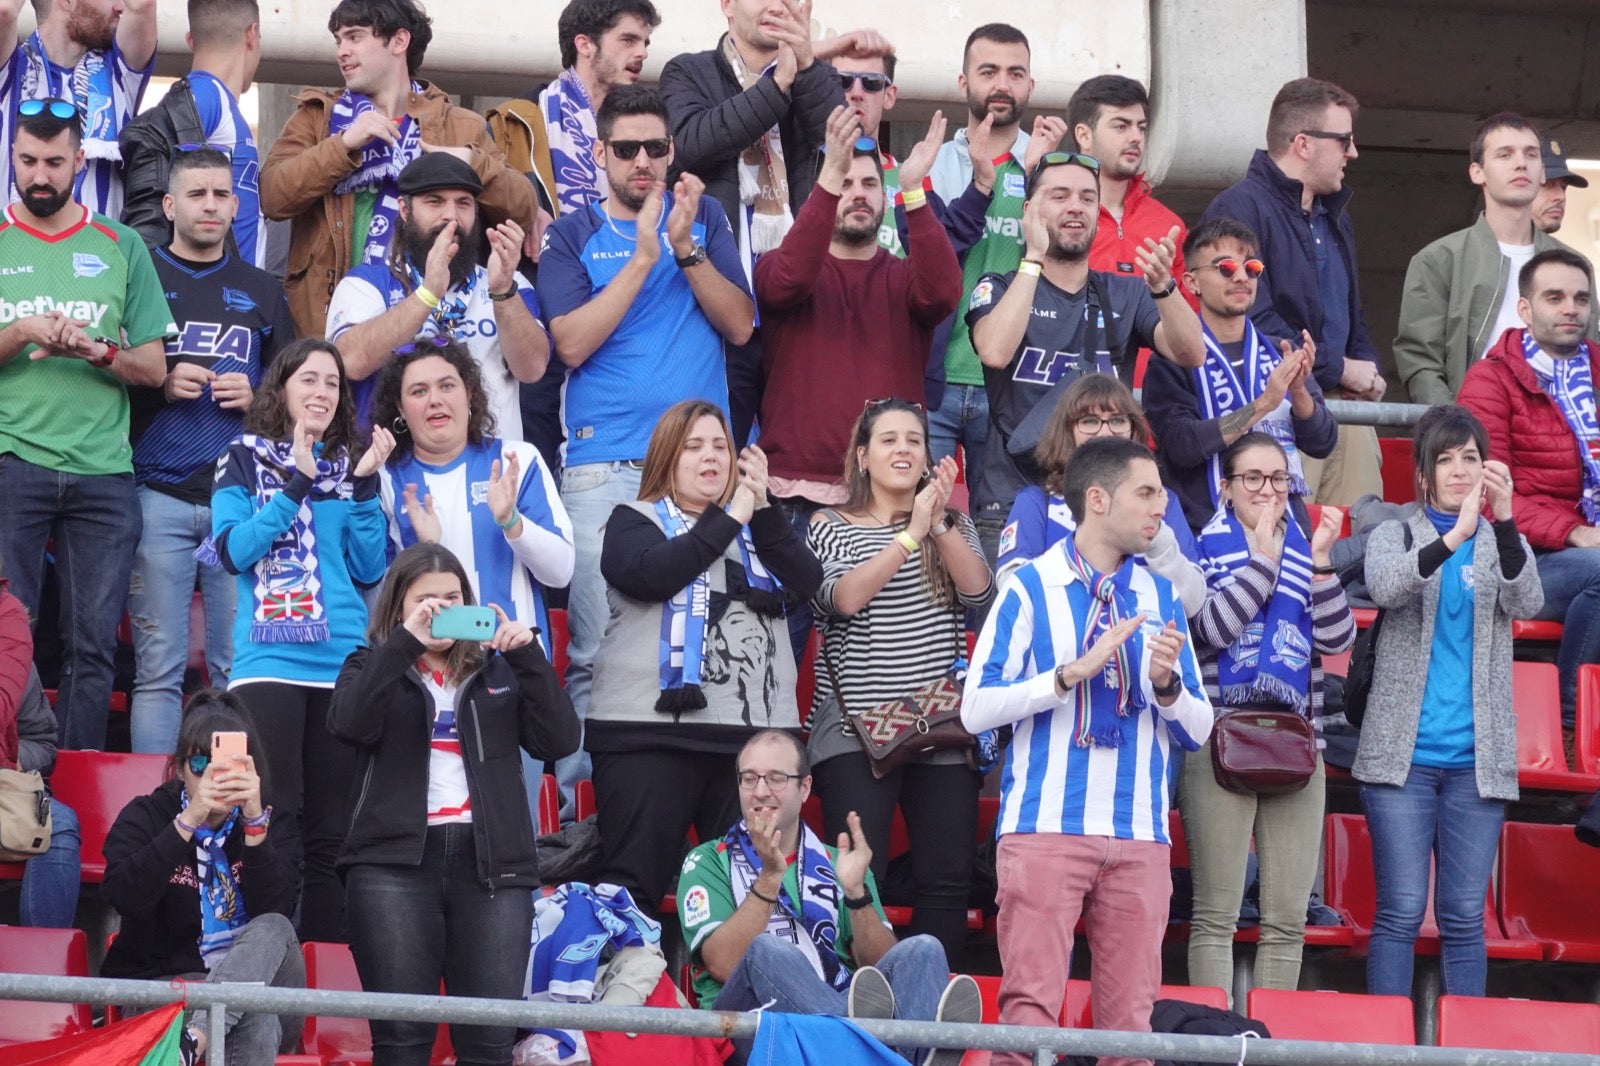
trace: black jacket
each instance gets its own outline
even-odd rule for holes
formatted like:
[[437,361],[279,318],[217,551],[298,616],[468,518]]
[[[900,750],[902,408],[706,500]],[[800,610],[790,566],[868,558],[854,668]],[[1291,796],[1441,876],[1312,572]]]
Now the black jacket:
[[[137,231],[151,249],[168,246],[172,239],[172,227],[163,210],[163,197],[168,187],[173,151],[182,144],[205,144],[207,140],[187,77],[176,80],[162,100],[125,125],[118,137],[124,177],[124,204],[122,222]],[[238,253],[231,226],[226,235],[226,248],[232,255]]]
[[[201,927],[195,844],[182,838],[172,821],[180,812],[181,782],[171,779],[148,795],[133,799],[119,814],[104,843],[106,866],[101,895],[122,916],[120,931],[108,951],[102,969],[102,977],[153,979],[206,971],[198,949]],[[292,858],[274,847],[291,815],[276,815],[262,844],[246,848],[243,833],[236,828],[223,846],[237,876],[248,916],[253,919],[269,912],[291,917],[299,896],[298,874]]]
[[[537,640],[504,655],[490,654],[482,668],[463,683],[456,698],[458,728],[471,805],[479,877],[493,888],[506,886],[539,887],[535,840],[521,768],[520,747],[536,758],[554,760],[576,751],[581,741],[581,724]],[[336,863],[341,872],[358,863],[419,865],[425,848],[427,789],[434,705],[414,667],[425,647],[401,625],[381,646],[352,651],[340,671],[327,719],[330,732],[360,747],[357,775],[352,787],[351,826]]]
[[737,235],[741,208],[737,157],[775,125],[780,129],[792,211],[797,216],[817,178],[828,116],[845,101],[835,68],[819,60],[797,75],[787,95],[767,76],[747,90],[742,90],[719,42],[714,50],[675,56],[663,69],[658,90],[669,111],[675,148],[673,174],[689,171],[704,182],[708,193],[718,199]]

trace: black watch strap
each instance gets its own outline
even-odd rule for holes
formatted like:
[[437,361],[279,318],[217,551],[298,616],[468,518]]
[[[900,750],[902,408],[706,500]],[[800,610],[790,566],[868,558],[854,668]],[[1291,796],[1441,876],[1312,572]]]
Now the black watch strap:
[[706,261],[708,257],[707,248],[697,241],[686,256],[675,257],[676,265],[680,268],[686,268],[694,266]]
[[843,903],[846,908],[852,910],[858,910],[870,907],[874,900],[871,889],[864,886],[863,895],[855,898],[844,896]]
[[1164,299],[1172,295],[1177,290],[1177,283],[1175,278],[1169,278],[1169,283],[1163,290],[1151,292],[1152,299],[1159,300]]
[[1174,670],[1168,683],[1163,686],[1153,686],[1152,692],[1159,698],[1166,698],[1176,696],[1182,691],[1183,681],[1180,674]]

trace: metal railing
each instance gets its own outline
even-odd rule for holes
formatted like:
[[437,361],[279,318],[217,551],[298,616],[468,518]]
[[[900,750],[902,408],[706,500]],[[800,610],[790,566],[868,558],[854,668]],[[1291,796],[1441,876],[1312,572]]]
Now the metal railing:
[[[282,988],[220,983],[178,983],[0,973],[0,998],[154,1008],[177,1002],[209,1011],[208,1062],[225,1062],[225,1008],[232,1007],[248,1012],[656,1034],[753,1040],[759,1023],[758,1015],[707,1011]],[[1363,1066],[1380,1063],[1435,1066],[1595,1066],[1593,1055],[1185,1035],[913,1021],[861,1020],[856,1025],[887,1045],[1021,1052],[1044,1066],[1063,1054],[1305,1066]]]
[[1340,425],[1358,425],[1378,427],[1412,427],[1425,411],[1429,409],[1428,405],[1420,404],[1330,399],[1325,401],[1329,411]]

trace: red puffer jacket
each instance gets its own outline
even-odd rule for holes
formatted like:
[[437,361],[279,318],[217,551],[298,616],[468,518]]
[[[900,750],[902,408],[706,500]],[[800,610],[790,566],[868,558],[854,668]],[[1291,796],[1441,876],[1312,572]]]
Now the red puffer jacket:
[[[1486,357],[1468,369],[1457,399],[1485,424],[1490,444],[1490,457],[1508,463],[1513,481],[1513,512],[1518,527],[1535,549],[1566,548],[1568,533],[1585,522],[1578,505],[1583,481],[1577,441],[1557,405],[1547,396],[1522,353],[1522,330],[1507,330]],[[1600,358],[1590,349],[1591,373],[1600,382]]]
[[28,683],[33,647],[28,616],[22,602],[10,593],[4,580],[0,578],[0,768],[16,769],[18,764],[18,711]]

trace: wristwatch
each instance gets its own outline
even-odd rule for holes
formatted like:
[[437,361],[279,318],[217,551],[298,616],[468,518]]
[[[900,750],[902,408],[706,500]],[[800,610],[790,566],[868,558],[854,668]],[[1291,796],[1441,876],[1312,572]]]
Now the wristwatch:
[[686,269],[697,265],[706,261],[709,256],[703,243],[695,242],[687,256],[675,257],[676,265],[681,269]]
[[873,902],[873,897],[870,887],[863,886],[863,896],[853,898],[848,896],[843,897],[844,906],[851,910],[859,910],[869,907]]
[[1152,691],[1159,698],[1165,699],[1177,696],[1183,689],[1183,680],[1175,669],[1171,674],[1168,684],[1161,686],[1153,686]]
[[104,344],[107,350],[104,356],[97,358],[91,358],[86,360],[89,364],[98,368],[106,368],[111,366],[115,359],[117,353],[121,350],[119,344],[110,337],[93,337],[93,341]]
[[1159,291],[1152,291],[1151,294],[1152,299],[1159,300],[1164,299],[1172,295],[1176,290],[1177,284],[1175,279],[1169,277],[1169,283],[1165,288]]
[[952,529],[954,524],[947,513],[941,520],[939,524],[931,528],[930,533],[934,536],[941,536],[948,532]]

